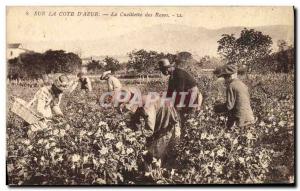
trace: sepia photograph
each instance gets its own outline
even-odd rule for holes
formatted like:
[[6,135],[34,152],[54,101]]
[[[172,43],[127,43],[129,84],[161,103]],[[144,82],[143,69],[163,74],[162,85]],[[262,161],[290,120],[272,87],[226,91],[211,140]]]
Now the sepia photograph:
[[295,10],[293,6],[6,6],[6,15],[6,182],[8,186],[118,186],[189,185],[280,185],[295,186],[296,163],[295,158],[295,68]]

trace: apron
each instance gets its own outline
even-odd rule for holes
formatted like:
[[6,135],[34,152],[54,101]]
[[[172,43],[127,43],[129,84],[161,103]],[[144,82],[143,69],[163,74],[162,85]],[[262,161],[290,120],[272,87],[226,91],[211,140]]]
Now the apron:
[[173,149],[176,144],[179,140],[181,132],[179,122],[179,117],[174,107],[170,106],[162,106],[158,111],[156,117],[156,121],[153,135],[150,138],[150,142],[148,142],[148,146],[147,150],[156,158],[162,159],[163,163],[164,162],[168,161],[168,157],[173,151]]

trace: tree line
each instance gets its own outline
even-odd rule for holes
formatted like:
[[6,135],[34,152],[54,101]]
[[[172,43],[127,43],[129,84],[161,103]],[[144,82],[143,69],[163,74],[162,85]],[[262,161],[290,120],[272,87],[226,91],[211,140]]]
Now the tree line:
[[7,74],[9,79],[36,79],[41,78],[43,74],[58,73],[71,73],[78,70],[81,67],[82,61],[78,55],[74,53],[67,53],[62,50],[49,50],[43,53],[31,52],[26,52],[21,54],[16,58],[8,60],[8,72]]
[[[168,58],[171,62],[192,72],[202,68],[208,68],[212,69],[221,64],[228,63],[233,63],[237,64],[240,70],[248,73],[257,72],[263,73],[272,72],[282,72],[287,73],[294,70],[294,47],[281,40],[277,42],[278,51],[272,51],[272,46],[273,42],[271,37],[253,29],[244,28],[237,37],[233,34],[223,34],[219,40],[217,50],[219,58],[211,56],[204,56],[197,61],[190,52],[181,52],[177,54],[165,53],[154,51],[148,51],[143,49],[139,50],[134,50],[128,53],[129,60],[125,63],[120,63],[117,59],[108,56],[101,60],[90,60],[86,65],[88,73],[99,74],[107,70],[114,72],[121,71],[130,71],[136,76],[142,75],[155,74],[155,69],[157,61],[162,58]],[[68,53],[62,50],[49,50],[43,53],[29,52],[20,54],[17,58],[8,60],[8,78],[13,79],[35,79],[40,78],[42,74],[57,73],[76,73],[82,68],[82,60],[78,55],[72,52]]]

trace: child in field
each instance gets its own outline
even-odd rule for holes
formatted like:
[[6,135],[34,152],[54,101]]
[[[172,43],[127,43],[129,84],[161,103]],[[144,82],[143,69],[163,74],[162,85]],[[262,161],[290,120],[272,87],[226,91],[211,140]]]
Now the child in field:
[[250,103],[250,96],[248,91],[248,87],[240,80],[237,77],[237,68],[235,64],[227,64],[223,66],[216,69],[213,73],[219,78],[225,78],[226,94],[226,103],[214,105],[216,106],[214,108],[217,113],[225,112],[228,114],[227,127],[232,127],[235,125],[241,127],[247,126],[254,123],[254,117],[252,109]]

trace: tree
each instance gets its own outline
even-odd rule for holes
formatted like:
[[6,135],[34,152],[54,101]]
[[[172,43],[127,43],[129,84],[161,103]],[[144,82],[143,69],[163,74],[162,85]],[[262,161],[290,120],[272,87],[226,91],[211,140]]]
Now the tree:
[[201,63],[195,59],[193,57],[191,53],[186,51],[184,52],[180,52],[176,54],[175,62],[177,67],[181,68],[187,71],[188,72],[192,75],[196,77],[198,77],[200,75],[201,71],[200,72],[201,67]]
[[286,41],[284,40],[278,40],[277,43],[278,48],[278,52],[283,51],[288,49],[288,46]]
[[154,73],[154,69],[157,67],[157,63],[160,59],[165,58],[169,59],[170,63],[173,63],[175,60],[175,55],[171,54],[157,53],[159,52],[153,51],[147,51],[143,49],[137,51],[135,50],[129,53],[129,56],[128,67],[133,69],[138,73],[141,75],[145,74],[149,74]]
[[182,67],[184,68],[189,67],[193,67],[191,66],[199,63],[195,60],[193,58],[192,54],[189,52],[184,51],[186,52],[181,52],[177,53],[175,58],[175,62],[178,67]]
[[237,60],[238,51],[236,41],[236,39],[233,34],[223,34],[221,39],[217,42],[219,43],[218,49],[218,53],[229,62],[236,62]]
[[107,64],[104,66],[105,70],[111,70],[113,72],[117,71],[121,69],[121,66],[118,60],[113,58],[114,57],[108,57],[108,56],[102,61]]
[[179,61],[186,61],[192,59],[192,54],[189,52],[179,52],[176,56],[176,60]]
[[137,51],[131,51],[133,52],[129,53],[129,60],[128,65],[129,67],[134,69],[137,73],[141,74],[148,73],[152,73],[154,70],[155,64],[157,61],[158,53],[154,51],[151,51],[147,52],[146,50],[142,49]]
[[8,69],[7,74],[8,72],[8,78],[11,79],[21,79],[25,77],[24,74],[24,70],[22,70],[23,66],[22,68],[20,61],[19,63],[19,58],[14,58],[9,60],[8,61]]
[[288,46],[287,42],[283,40],[279,40],[277,44],[278,46],[278,52],[273,56],[276,60],[277,64],[277,72],[283,72],[287,73],[293,70],[294,68],[294,47],[292,46]]
[[[34,79],[41,78],[43,74],[56,73],[76,73],[81,66],[81,60],[77,54],[71,53],[67,53],[62,50],[49,50],[44,53],[28,52],[20,54],[17,59],[9,60],[8,63],[9,64],[8,77],[17,78],[21,78]],[[11,71],[13,70],[18,71],[18,73]]]
[[236,63],[239,67],[243,65],[247,67],[248,72],[251,72],[257,65],[261,64],[262,60],[267,56],[270,55],[271,51],[272,40],[270,36],[266,35],[259,31],[255,31],[254,29],[250,29],[244,28],[241,33],[239,38],[235,38],[233,34],[229,35],[227,34],[223,34],[221,39],[218,42],[219,46],[218,47],[218,53],[228,62]]
[[46,73],[73,73],[77,71],[81,66],[82,62],[79,56],[73,53],[66,53],[65,51],[61,50],[49,50],[44,53],[44,61],[46,65],[47,69]]
[[292,46],[288,46],[286,42],[284,41],[279,41],[281,42],[277,44],[278,46],[278,51],[271,54],[263,59],[262,62],[257,69],[261,72],[260,73],[277,72],[282,72],[286,73],[291,72],[294,70],[295,61],[294,63],[294,47]]
[[208,69],[214,69],[219,66],[221,65],[220,59],[217,58],[212,56],[204,55],[206,56],[203,56],[200,60],[198,64],[201,68]]
[[104,71],[105,69],[103,63],[98,60],[92,60],[88,62],[87,65],[87,69],[90,73],[92,70],[92,73],[100,73]]
[[19,67],[20,77],[24,78],[28,78],[35,79],[39,78],[45,73],[47,68],[45,63],[44,60],[43,54],[39,53],[31,52],[27,53],[22,53],[18,58],[18,62],[16,66],[15,64],[15,67]]

